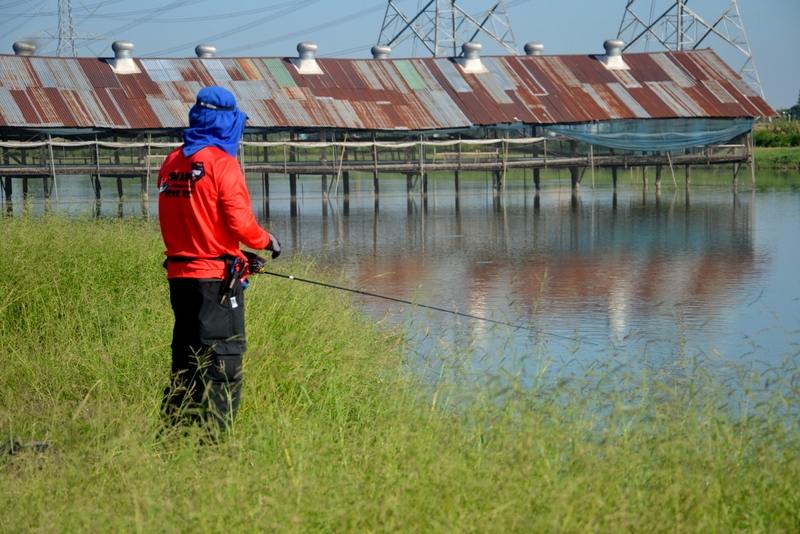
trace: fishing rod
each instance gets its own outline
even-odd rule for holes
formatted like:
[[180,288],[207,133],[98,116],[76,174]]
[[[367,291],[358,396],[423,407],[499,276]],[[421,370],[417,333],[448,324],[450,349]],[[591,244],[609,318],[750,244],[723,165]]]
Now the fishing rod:
[[[252,273],[268,275],[292,281],[296,281],[318,286],[357,294],[381,299],[418,307],[425,308],[470,319],[481,321],[514,328],[535,331],[532,327],[461,312],[441,307],[416,302],[357,289],[340,286],[323,282],[303,278],[292,275],[266,271],[263,268]],[[536,331],[545,335],[567,341],[577,342],[580,341],[572,337],[551,333]],[[588,344],[595,344],[590,341],[586,340],[581,341]]]

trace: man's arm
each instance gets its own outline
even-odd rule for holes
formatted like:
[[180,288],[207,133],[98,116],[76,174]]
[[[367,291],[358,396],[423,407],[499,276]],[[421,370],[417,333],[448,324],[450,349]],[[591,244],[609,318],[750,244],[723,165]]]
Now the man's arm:
[[252,210],[250,196],[246,186],[245,180],[237,163],[233,158],[223,158],[217,162],[215,172],[218,176],[219,194],[222,209],[229,227],[236,235],[240,241],[250,248],[259,249],[266,249],[270,240],[269,233],[259,225]]

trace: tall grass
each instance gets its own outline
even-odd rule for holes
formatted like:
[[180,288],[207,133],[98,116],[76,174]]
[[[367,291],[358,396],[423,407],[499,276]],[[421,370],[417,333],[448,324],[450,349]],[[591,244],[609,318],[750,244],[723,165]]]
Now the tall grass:
[[[780,373],[744,375],[734,394],[697,365],[677,374],[612,373],[568,380],[540,379],[525,387],[512,376],[501,391],[482,389],[458,401],[445,382],[423,385],[403,363],[402,336],[378,330],[333,292],[261,277],[247,291],[249,350],[246,357],[244,403],[231,436],[219,446],[203,446],[196,435],[158,437],[160,396],[167,379],[171,322],[157,229],[151,222],[5,218],[0,223],[0,341],[6,362],[0,377],[0,429],[5,442],[47,440],[51,448],[41,453],[28,447],[0,459],[0,531],[241,531],[259,529],[290,531],[682,531],[729,530],[796,531],[800,525],[800,441],[797,362],[791,359]],[[312,265],[296,261],[290,268],[300,275]]]
[[795,146],[793,147],[777,147],[773,148],[761,147],[756,148],[754,154],[757,170],[768,169],[795,171],[800,170],[800,147]]

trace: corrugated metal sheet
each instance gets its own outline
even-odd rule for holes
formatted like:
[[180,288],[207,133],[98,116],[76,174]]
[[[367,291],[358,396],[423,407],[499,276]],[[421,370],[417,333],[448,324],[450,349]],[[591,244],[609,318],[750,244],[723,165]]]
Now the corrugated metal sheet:
[[3,123],[10,126],[24,126],[27,122],[21,110],[8,89],[4,87],[0,87],[0,116]]
[[664,53],[654,53],[651,57],[664,71],[675,82],[682,88],[687,88],[695,85],[695,81],[687,74],[685,70],[675,63]]
[[534,124],[570,123],[618,119],[692,117],[754,117],[775,115],[773,110],[712,51],[630,54],[623,56],[631,70],[608,71],[593,55],[484,57],[487,73],[467,74],[454,60],[440,58],[371,60],[318,59],[323,75],[301,75],[286,58],[224,58],[136,59],[142,73],[116,76],[105,60],[93,58],[53,58],[0,55],[0,126],[113,128],[120,129],[167,129],[184,127],[198,89],[215,83],[230,88],[253,127],[275,128],[436,129],[523,122]]
[[650,118],[651,116],[621,84],[617,83],[608,83],[607,85],[609,88],[635,116],[637,118]]
[[0,61],[0,85],[10,90],[23,90],[41,85],[34,72],[29,59],[17,56],[4,56],[2,61]]
[[440,71],[445,77],[454,90],[460,93],[471,92],[472,90],[468,83],[464,79],[459,71],[453,63],[448,59],[437,59],[433,61]]
[[423,90],[427,89],[425,82],[415,68],[410,60],[398,60],[393,62],[395,67],[396,67],[410,89],[415,90]]

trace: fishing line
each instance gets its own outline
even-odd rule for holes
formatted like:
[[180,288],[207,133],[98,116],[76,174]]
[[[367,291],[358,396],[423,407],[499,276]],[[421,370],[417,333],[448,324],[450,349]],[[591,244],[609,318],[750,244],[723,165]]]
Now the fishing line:
[[417,307],[425,308],[470,319],[486,322],[509,327],[537,332],[547,336],[577,343],[579,342],[589,344],[596,345],[596,343],[586,340],[580,340],[567,336],[536,330],[532,327],[461,312],[445,308],[411,301],[357,289],[345,287],[313,280],[306,279],[292,275],[272,272],[264,270],[260,270],[254,274],[263,274],[281,278],[292,281],[296,281],[327,288],[339,290],[395,302]]

